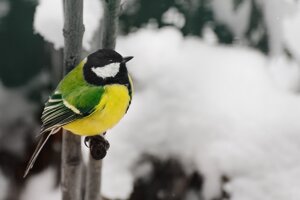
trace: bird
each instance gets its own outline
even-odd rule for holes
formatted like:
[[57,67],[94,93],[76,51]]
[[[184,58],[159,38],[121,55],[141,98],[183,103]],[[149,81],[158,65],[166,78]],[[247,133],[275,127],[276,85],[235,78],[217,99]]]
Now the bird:
[[62,128],[76,135],[89,137],[104,134],[121,120],[126,113],[131,103],[133,90],[132,80],[127,70],[126,63],[134,57],[132,56],[124,57],[112,49],[100,49],[85,58],[61,80],[54,92],[49,97],[44,107],[41,118],[42,124],[39,137],[39,141],[31,157],[25,170],[24,176],[25,178],[33,166],[39,154],[46,143],[50,136],[56,133]]

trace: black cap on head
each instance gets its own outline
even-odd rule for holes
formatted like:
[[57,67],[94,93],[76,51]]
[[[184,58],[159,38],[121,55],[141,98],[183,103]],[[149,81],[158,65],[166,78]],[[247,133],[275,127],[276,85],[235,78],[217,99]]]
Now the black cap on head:
[[89,66],[95,66],[99,67],[104,66],[111,63],[116,62],[121,62],[123,61],[123,57],[118,53],[115,51],[111,49],[101,49],[89,55],[87,61],[86,65]]

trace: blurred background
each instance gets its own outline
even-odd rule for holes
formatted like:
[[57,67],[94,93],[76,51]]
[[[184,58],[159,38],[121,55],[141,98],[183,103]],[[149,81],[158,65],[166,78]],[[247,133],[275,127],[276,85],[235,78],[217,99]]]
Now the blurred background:
[[[111,146],[104,161],[102,179],[102,194],[106,199],[158,200],[300,200],[300,166],[300,100],[299,96],[300,84],[300,2],[296,0],[126,0],[122,2],[116,51],[125,56],[135,56],[127,65],[135,84],[135,95],[127,115],[107,136]],[[22,178],[25,166],[35,146],[35,141],[40,129],[40,117],[44,103],[61,78],[63,69],[62,0],[0,0],[0,196],[0,200],[52,200],[61,198],[59,186],[60,172],[61,135],[57,134],[50,139],[27,178]],[[102,6],[100,0],[84,0],[84,22],[86,30],[83,42],[84,56],[93,51],[98,42],[97,31],[101,28]],[[84,161],[87,157],[87,149],[83,145]]]

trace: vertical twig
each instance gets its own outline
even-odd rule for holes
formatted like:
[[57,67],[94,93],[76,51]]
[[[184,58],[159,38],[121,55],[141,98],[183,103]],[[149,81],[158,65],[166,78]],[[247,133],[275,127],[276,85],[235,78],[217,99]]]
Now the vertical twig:
[[87,167],[86,185],[85,192],[85,200],[101,200],[100,187],[101,189],[101,174],[102,164],[101,160],[97,160],[93,159],[91,155],[89,155],[89,161]]
[[104,8],[104,21],[103,19],[104,24],[103,29],[102,48],[113,49],[115,48],[118,25],[118,22],[120,10],[120,0],[103,0]]
[[[82,197],[81,192],[81,165],[82,161],[81,148],[81,138],[64,130],[63,134],[62,151],[62,176],[61,180],[62,186],[62,200],[81,200]],[[82,46],[82,39],[84,31],[83,20],[83,0],[63,0],[64,14],[64,27],[63,32],[65,41],[64,56],[64,65],[65,67],[64,72],[66,73],[70,71],[79,62],[81,54]]]
[[[99,37],[102,37],[102,43],[98,44],[98,48],[102,48],[113,49],[115,48],[116,40],[118,25],[118,21],[120,9],[120,0],[102,0],[104,7],[104,14],[103,25],[99,33]],[[101,184],[101,177],[102,161],[93,159],[90,154],[89,158],[89,162],[87,167],[87,171],[85,196],[85,200],[98,200],[102,199],[100,192]]]

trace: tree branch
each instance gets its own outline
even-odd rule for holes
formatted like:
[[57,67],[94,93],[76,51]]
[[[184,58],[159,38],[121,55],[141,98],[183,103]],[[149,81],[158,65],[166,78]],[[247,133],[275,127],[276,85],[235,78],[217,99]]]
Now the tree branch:
[[[81,192],[81,165],[82,161],[81,148],[81,138],[78,136],[68,132],[64,130],[63,134],[62,149],[62,175],[61,179],[62,189],[62,200],[81,200],[82,197]],[[64,14],[64,27],[63,32],[65,41],[64,56],[64,64],[65,68],[64,70],[65,74],[74,68],[79,62],[81,56],[82,40],[83,35],[84,31],[83,20],[83,0],[63,0]]]
[[102,44],[102,48],[114,49],[115,48],[118,25],[118,22],[120,10],[120,0],[103,0],[104,8],[104,20],[103,33]]
[[90,154],[89,156],[89,160],[87,168],[86,182],[85,195],[85,200],[101,200],[100,190],[101,186],[101,177],[102,161],[100,160],[95,160]]
[[[98,48],[104,48],[113,49],[115,48],[116,40],[118,25],[118,21],[120,9],[120,0],[102,0],[104,7],[104,12],[103,27],[99,27],[103,30],[98,31],[99,37],[102,37],[102,43],[98,43]],[[87,169],[86,186],[85,200],[98,200],[102,199],[100,194],[101,182],[101,177],[102,161],[93,159],[91,155],[89,157],[89,161]]]

